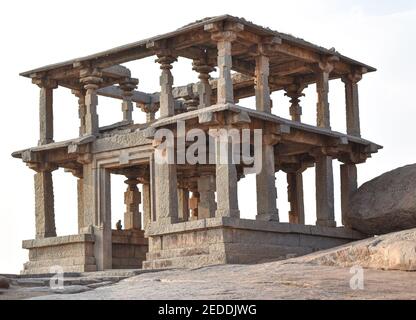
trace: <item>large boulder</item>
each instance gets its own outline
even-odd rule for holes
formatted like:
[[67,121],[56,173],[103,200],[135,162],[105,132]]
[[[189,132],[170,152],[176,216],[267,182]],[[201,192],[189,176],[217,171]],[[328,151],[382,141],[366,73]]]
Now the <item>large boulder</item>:
[[370,235],[378,235],[401,230],[410,229],[416,227],[416,164],[412,164],[386,173],[370,181],[365,183],[353,194],[345,221],[346,226]]
[[338,247],[314,253],[307,256],[298,258],[300,261],[321,265],[325,265],[345,267],[360,266],[365,268],[389,270],[416,271],[416,229],[407,230],[383,235],[351,243]]

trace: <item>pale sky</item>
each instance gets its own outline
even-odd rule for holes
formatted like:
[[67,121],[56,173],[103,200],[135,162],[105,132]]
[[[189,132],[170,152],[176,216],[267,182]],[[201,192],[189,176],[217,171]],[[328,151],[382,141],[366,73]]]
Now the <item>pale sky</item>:
[[[11,152],[36,145],[38,138],[38,88],[25,78],[19,77],[18,73],[37,67],[86,55],[170,31],[201,18],[229,13],[281,32],[286,32],[327,48],[334,47],[343,54],[378,68],[377,72],[366,75],[359,84],[362,136],[384,146],[382,150],[358,168],[359,184],[391,169],[416,162],[416,150],[414,141],[416,112],[414,94],[416,86],[414,59],[416,55],[416,1],[376,1],[261,1],[216,1],[198,2],[177,0],[151,2],[139,1],[0,1],[0,28],[2,44],[0,85],[2,94],[1,105],[2,133],[0,156],[2,170],[0,188],[0,273],[18,273],[27,259],[27,252],[21,248],[21,240],[35,238],[33,172],[20,161],[11,157]],[[76,178],[62,170],[54,172],[56,224],[58,235],[76,234]],[[55,141],[77,137],[79,123],[76,98],[65,88],[56,90],[54,107]],[[151,57],[142,61],[126,64],[140,81],[139,90],[150,92],[158,91],[159,68]],[[344,89],[341,81],[330,81],[331,124],[334,130],[345,132],[345,108]],[[239,183],[240,208],[242,217],[255,218],[255,176],[248,176]],[[120,101],[99,98],[100,126],[121,120]],[[305,172],[305,201],[306,221],[311,224],[315,222],[314,177],[313,168]],[[123,217],[124,178],[115,176],[112,180],[113,221]],[[181,58],[172,70],[176,86],[197,81],[197,74],[191,70],[191,63]],[[302,101],[304,122],[315,124],[316,98],[315,87],[311,86],[305,90],[306,96]],[[286,177],[278,172],[277,177],[278,199],[281,221],[287,221]],[[279,92],[272,95],[275,115],[288,117],[289,100]],[[336,216],[340,224],[339,181],[339,164],[334,160]],[[241,100],[243,106],[254,108],[253,99]],[[143,115],[136,109],[134,115],[136,120],[143,121]]]

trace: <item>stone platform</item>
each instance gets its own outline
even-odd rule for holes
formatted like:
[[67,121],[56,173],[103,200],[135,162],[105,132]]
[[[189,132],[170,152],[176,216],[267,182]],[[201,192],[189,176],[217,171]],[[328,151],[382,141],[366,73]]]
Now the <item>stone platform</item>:
[[366,236],[355,231],[341,227],[337,228],[284,223],[224,217],[218,217],[167,225],[151,224],[146,234],[149,238],[149,251],[143,265],[144,269],[178,268],[182,267],[193,268],[210,265],[221,264],[250,264],[290,258],[341,245],[353,241],[365,238]]
[[[96,260],[94,254],[94,250],[95,238],[93,234],[80,234],[78,235],[73,235],[30,240],[23,241],[22,247],[29,250],[29,261],[24,264],[24,268],[21,274],[46,274],[51,272],[50,266],[58,266],[62,267],[64,272],[88,272],[97,271]],[[147,239],[144,238],[144,231],[140,230],[112,230],[112,269],[136,269],[142,267],[142,263],[148,250]]]

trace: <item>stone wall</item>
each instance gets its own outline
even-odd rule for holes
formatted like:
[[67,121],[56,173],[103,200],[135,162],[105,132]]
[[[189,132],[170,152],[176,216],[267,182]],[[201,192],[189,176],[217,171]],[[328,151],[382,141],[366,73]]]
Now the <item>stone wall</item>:
[[112,230],[112,269],[133,269],[142,268],[142,262],[145,260],[148,249],[148,241],[144,237],[144,230]]

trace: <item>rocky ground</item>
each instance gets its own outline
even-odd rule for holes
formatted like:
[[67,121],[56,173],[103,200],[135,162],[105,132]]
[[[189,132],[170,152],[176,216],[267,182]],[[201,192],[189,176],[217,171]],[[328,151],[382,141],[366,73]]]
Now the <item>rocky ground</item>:
[[416,299],[416,234],[416,229],[398,232],[353,243],[340,247],[293,259],[254,265],[229,265],[213,266],[195,269],[185,269],[145,272],[139,270],[115,271],[66,275],[64,289],[50,289],[48,277],[28,278],[9,276],[11,284],[10,289],[0,289],[0,299],[176,299],[357,299]]

